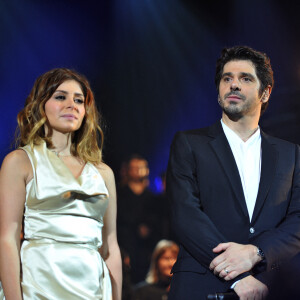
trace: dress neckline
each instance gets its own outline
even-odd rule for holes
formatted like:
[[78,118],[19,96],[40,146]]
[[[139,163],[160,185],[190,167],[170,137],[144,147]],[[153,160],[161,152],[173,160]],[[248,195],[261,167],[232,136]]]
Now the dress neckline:
[[74,175],[71,170],[58,155],[55,155],[57,154],[46,147],[47,151],[48,151],[48,155],[49,155],[49,151],[56,159],[57,160],[58,160],[68,172],[73,178],[73,179],[79,183],[79,180],[82,176],[88,164],[88,162],[84,164],[84,165],[81,170],[78,176],[76,178]]

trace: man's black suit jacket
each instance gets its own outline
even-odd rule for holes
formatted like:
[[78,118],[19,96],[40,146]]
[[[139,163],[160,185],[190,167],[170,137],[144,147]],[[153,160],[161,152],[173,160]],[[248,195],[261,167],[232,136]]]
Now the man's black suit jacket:
[[[216,255],[211,250],[221,242],[234,242],[244,244],[252,244],[261,248],[265,254],[266,259],[264,263],[257,265],[254,271],[255,277],[263,282],[267,283],[268,272],[279,268],[282,261],[290,258],[300,252],[300,151],[299,146],[267,135],[261,131],[261,143],[262,155],[260,184],[252,220],[250,222],[241,181],[234,157],[220,122],[216,122],[211,127],[177,133],[172,143],[167,174],[167,194],[171,201],[172,221],[172,226],[180,244],[180,250],[177,261],[173,268],[173,272],[194,272],[203,274],[203,280],[199,284],[198,288],[208,280],[220,280],[209,274],[209,265]],[[234,282],[224,283],[224,291]],[[250,273],[245,273],[238,278],[244,277]]]

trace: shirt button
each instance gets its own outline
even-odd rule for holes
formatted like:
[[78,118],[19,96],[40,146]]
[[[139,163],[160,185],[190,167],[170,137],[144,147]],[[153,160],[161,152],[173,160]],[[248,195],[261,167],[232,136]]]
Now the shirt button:
[[253,234],[255,231],[255,230],[252,226],[249,231],[251,231],[249,232]]

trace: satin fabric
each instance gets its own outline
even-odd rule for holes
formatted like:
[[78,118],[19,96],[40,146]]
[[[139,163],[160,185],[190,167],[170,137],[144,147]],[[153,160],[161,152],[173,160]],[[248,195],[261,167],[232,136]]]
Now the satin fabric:
[[24,300],[56,299],[95,299],[108,300],[112,299],[111,284],[108,270],[98,251],[102,244],[102,235],[103,219],[108,203],[108,192],[103,179],[95,166],[89,163],[85,165],[79,177],[75,178],[69,169],[55,153],[46,148],[46,142],[31,149],[30,145],[22,148],[27,153],[32,165],[34,175],[32,180],[26,185],[26,198],[24,218],[24,241],[21,248],[22,278],[21,282]]
[[0,281],[0,300],[3,300],[4,299],[4,295],[1,283]]

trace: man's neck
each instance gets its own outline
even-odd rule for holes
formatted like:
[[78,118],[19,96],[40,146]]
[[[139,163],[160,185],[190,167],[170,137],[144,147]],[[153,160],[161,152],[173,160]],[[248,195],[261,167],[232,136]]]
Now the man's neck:
[[223,112],[222,119],[225,125],[226,125],[232,130],[245,142],[255,133],[258,128],[258,123],[259,119],[255,119],[250,117],[247,118],[246,116],[237,120],[233,120],[228,116],[224,113]]

